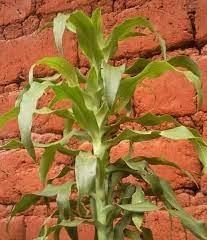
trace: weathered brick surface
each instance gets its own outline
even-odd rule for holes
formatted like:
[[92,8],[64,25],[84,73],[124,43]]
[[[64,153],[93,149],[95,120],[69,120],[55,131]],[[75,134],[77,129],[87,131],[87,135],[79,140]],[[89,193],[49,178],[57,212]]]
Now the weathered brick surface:
[[200,45],[207,42],[207,31],[205,25],[207,21],[207,1],[203,0],[198,0],[200,1],[196,1],[196,11],[195,15],[196,39]]
[[[19,38],[6,41],[0,41],[0,48],[5,50],[0,53],[0,64],[1,68],[0,77],[0,85],[4,85],[9,84],[15,82],[19,82],[26,78],[28,74],[29,69],[32,64],[39,59],[46,56],[53,56],[59,54],[55,48],[54,42],[51,30],[46,30],[41,33],[36,32],[31,35]],[[69,34],[65,34],[64,44],[65,48],[66,56],[70,61],[71,63],[75,64],[77,61],[76,47],[76,43],[72,35],[68,33]]]
[[[168,73],[158,79],[147,79],[136,89],[134,97],[134,106],[135,114],[139,115],[148,112],[159,114],[167,113],[176,116],[180,122],[190,127],[196,127],[207,139],[207,44],[207,32],[206,28],[207,16],[207,0],[201,0],[117,0],[77,0],[72,1],[62,0],[58,1],[2,0],[0,6],[0,115],[12,107],[19,91],[27,80],[29,68],[35,61],[42,57],[57,55],[51,30],[46,30],[41,33],[36,33],[39,26],[53,18],[57,12],[70,12],[77,9],[81,9],[90,14],[97,6],[102,8],[104,27],[106,34],[116,25],[129,17],[141,15],[150,18],[155,24],[167,43],[168,49],[176,49],[168,53],[169,57],[181,54],[190,56],[197,62],[201,69],[204,94],[204,102],[200,112],[196,111],[196,94],[192,85],[182,76],[178,74]],[[40,189],[42,186],[39,180],[37,165],[33,163],[24,150],[16,150],[14,151],[0,151],[0,240],[29,240],[36,237],[40,226],[48,213],[45,206],[39,205],[26,212],[24,217],[20,216],[12,220],[9,236],[6,230],[6,221],[13,203],[19,200],[22,194]],[[207,200],[207,175],[201,176],[201,166],[194,148],[190,143],[183,141],[171,141],[164,139],[158,139],[150,142],[138,143],[134,144],[134,156],[162,156],[188,170],[196,177],[201,189],[196,189],[193,183],[177,170],[166,167],[152,167],[160,176],[170,181],[177,194],[177,198],[186,209],[197,217],[207,222],[206,210]],[[161,57],[153,55],[159,53],[158,44],[154,36],[151,34],[146,37],[131,38],[125,42],[120,42],[118,52],[115,57],[115,64],[125,63],[130,64],[140,55],[152,56],[156,59]],[[173,231],[171,231],[168,215],[162,211],[151,213],[146,217],[146,224],[152,228],[155,240],[170,239],[170,231],[174,240],[180,240],[184,239],[195,240],[190,233],[185,233],[181,225],[174,219],[172,225]],[[45,143],[60,139],[63,126],[63,121],[58,117],[50,115],[46,116],[34,116],[33,131],[32,135],[35,140]],[[74,64],[79,64],[83,72],[87,71],[88,64],[83,56],[77,52],[77,44],[73,34],[65,34],[64,39],[65,53],[67,58]],[[6,139],[20,136],[16,121],[11,121],[6,127],[0,130],[0,138],[2,142]],[[111,160],[115,161],[128,152],[128,146],[127,142],[122,142],[111,151]],[[58,154],[49,176],[56,174],[65,164],[70,162],[71,158]],[[84,225],[79,228],[79,235],[81,240],[93,240],[93,230],[90,226]],[[53,96],[48,91],[38,103],[39,107],[45,106]],[[39,67],[36,72],[38,76],[43,76],[47,73],[52,74],[47,68]],[[87,143],[83,143],[79,149],[90,150],[91,146]],[[71,172],[65,179],[61,179],[60,182],[75,176]],[[70,239],[63,232],[60,240]],[[127,125],[123,127],[141,127],[133,125]],[[76,140],[70,144],[77,147]],[[59,106],[69,106],[67,102]],[[37,155],[40,156],[40,150],[37,150]],[[56,206],[53,202],[51,210]]]
[[[133,149],[133,156],[159,157],[163,157],[169,160],[178,164],[183,168],[187,170],[196,176],[200,175],[201,167],[193,146],[189,143],[184,141],[173,141],[161,138],[156,140],[148,141],[141,143],[135,143]],[[179,170],[171,168],[164,166],[151,166],[159,176],[167,180],[169,180],[173,188],[191,187],[194,185],[185,175],[181,174]],[[113,148],[110,156],[113,163],[128,153],[129,143],[123,142]]]

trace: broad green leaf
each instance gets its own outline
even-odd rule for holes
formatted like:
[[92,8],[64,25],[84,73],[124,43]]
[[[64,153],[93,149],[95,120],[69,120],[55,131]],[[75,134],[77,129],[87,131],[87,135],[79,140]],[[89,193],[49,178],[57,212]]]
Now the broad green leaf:
[[193,83],[193,84],[196,89],[198,96],[198,103],[202,102],[202,93],[200,88],[201,84],[200,78],[193,73],[188,71],[182,71],[176,68],[166,61],[156,61],[149,63],[139,74],[133,77],[126,78],[121,81],[119,89],[117,95],[117,104],[115,107],[115,111],[118,111],[125,107],[126,105],[129,101],[137,85],[142,83],[142,81],[146,78],[156,78],[168,71],[175,71],[183,74],[187,77],[189,81]]
[[99,88],[99,84],[98,77],[96,71],[94,67],[91,67],[91,68],[88,73],[87,76],[87,91],[92,93],[96,93],[97,92]]
[[129,140],[133,142],[138,142],[145,141],[160,137],[160,132],[158,131],[135,131],[130,129],[126,129],[116,137],[112,139],[107,141],[106,143],[108,143],[110,145],[115,145],[119,143],[121,141],[125,140]]
[[65,85],[62,85],[58,86],[53,86],[53,88],[57,96],[59,95],[63,97],[61,98],[66,98],[71,99],[73,103],[73,108],[72,106],[74,116],[75,116],[77,121],[80,125],[83,128],[87,130],[91,133],[92,137],[96,138],[97,135],[99,131],[98,127],[94,113],[87,108],[85,103],[82,90],[77,86],[73,87],[70,87]]
[[0,116],[0,128],[3,128],[6,124],[7,122],[12,120],[16,118],[17,118],[17,117],[19,113],[19,107],[15,107],[13,108],[8,112],[7,112]]
[[11,212],[11,217],[14,217],[16,214],[21,213],[28,209],[37,202],[40,198],[40,197],[33,194],[28,194],[24,196],[23,196],[18,203],[16,203]]
[[132,66],[126,69],[125,73],[127,74],[136,75],[140,73],[140,72],[152,61],[144,58],[139,58]]
[[151,229],[143,227],[142,230],[142,240],[153,240],[153,235]]
[[46,186],[42,191],[38,191],[34,193],[35,195],[45,197],[53,197],[57,195],[57,194],[63,190],[69,189],[68,190],[68,196],[69,196],[71,188],[74,184],[74,182],[67,182],[67,183],[59,185],[54,185],[50,184],[46,185]]
[[35,159],[35,153],[33,144],[31,138],[32,117],[36,109],[36,106],[39,99],[43,94],[50,84],[46,82],[41,83],[33,82],[30,87],[28,91],[23,94],[22,100],[20,104],[20,111],[18,116],[18,120],[21,137],[21,140],[24,146],[27,150],[30,156],[34,159]]
[[103,80],[104,89],[106,101],[107,101],[108,105],[109,106],[111,107],[114,101],[119,87],[123,72],[125,71],[125,65],[123,65],[119,67],[115,67],[110,65],[106,63],[103,63],[103,67],[101,72]]
[[75,169],[76,181],[79,194],[80,197],[84,195],[86,195],[90,194],[90,193],[93,188],[95,183],[96,171],[97,165],[97,161],[96,157],[89,152],[80,152],[75,161]]
[[184,126],[180,126],[178,127],[166,130],[160,132],[160,136],[175,140],[177,140],[184,139],[182,140],[189,139],[194,139],[198,138],[186,127]]
[[207,146],[203,145],[200,141],[195,141],[193,140],[192,142],[194,145],[198,153],[199,157],[200,160],[203,166],[203,173],[206,173],[207,171]]
[[64,58],[62,57],[46,57],[41,59],[35,64],[41,64],[46,65],[51,68],[57,71],[58,72],[66,79],[69,86],[74,86],[78,84],[78,79],[75,68]]
[[104,39],[102,27],[101,11],[101,10],[102,9],[98,8],[94,11],[93,11],[92,15],[91,20],[94,26],[96,32],[98,43],[101,48],[104,46]]
[[63,55],[63,51],[62,40],[65,28],[66,22],[69,16],[70,15],[61,14],[63,13],[58,13],[58,15],[54,18],[53,23],[53,32],[55,40],[56,46],[60,53]]
[[64,220],[59,223],[59,225],[66,227],[75,227],[79,225],[85,221],[84,219],[76,219],[71,221],[69,220]]
[[184,227],[191,231],[198,239],[203,240],[207,240],[207,229],[206,224],[202,221],[197,220],[191,216],[192,215],[186,213],[185,211],[181,210],[169,210],[170,214],[175,217],[179,218],[179,219]]
[[71,169],[71,167],[70,167],[66,165],[65,165],[57,175],[52,178],[48,179],[47,183],[50,184],[52,183],[52,181],[58,178],[61,178],[65,176]]
[[4,150],[17,149],[22,148],[24,147],[22,143],[18,140],[13,139],[13,140],[10,141],[2,145],[0,145],[0,150]]
[[52,166],[54,159],[56,151],[57,150],[56,145],[55,145],[45,148],[45,150],[41,157],[40,161],[39,172],[40,179],[42,183],[45,183],[47,179],[47,175],[49,171]]
[[127,226],[128,225],[130,224],[131,220],[131,213],[125,213],[125,214],[116,225],[114,228],[114,239],[124,240],[124,230]]
[[181,209],[181,205],[179,204],[173,191],[169,183],[166,181],[162,179],[159,179],[161,188],[162,188],[162,194],[161,198],[164,203],[168,209],[177,209],[177,210]]
[[151,31],[153,32],[154,30],[152,25],[150,21],[143,17],[136,17],[134,18],[128,19],[119,25],[115,27],[107,39],[105,48],[103,49],[104,53],[105,60],[108,61],[109,58],[113,56],[117,49],[119,40],[123,40],[124,38],[128,37],[128,34],[132,32],[135,28],[136,27],[142,27],[147,28]]
[[124,232],[124,234],[127,238],[128,240],[128,238],[132,240],[142,240],[140,237],[139,233],[138,232],[130,231],[126,229]]
[[37,114],[43,115],[50,114],[54,114],[60,117],[68,119],[73,119],[74,117],[71,111],[67,109],[55,109],[53,110],[47,107],[42,107],[44,108],[38,109],[34,112]]
[[199,77],[201,76],[200,71],[198,66],[192,59],[188,57],[183,55],[184,56],[180,56],[172,57],[172,58],[168,60],[168,64],[169,62],[172,66],[177,67],[182,67],[188,70],[193,73],[197,76]]
[[131,212],[140,213],[152,211],[155,211],[159,209],[157,206],[150,202],[146,200],[147,201],[137,203],[135,204],[126,204],[118,205],[119,207],[123,209]]
[[[138,157],[132,158],[128,160],[124,159],[127,164],[133,163],[135,165],[138,161],[138,163],[142,161],[146,161],[148,164],[152,165],[156,165],[169,166],[175,168],[179,170],[184,174],[190,178],[197,186],[197,184],[195,180],[191,174],[189,172],[182,168],[177,164],[173,162],[167,160],[161,157],[152,157],[150,158],[142,156],[140,156]],[[128,163],[129,162],[131,163]]]
[[[137,204],[135,203],[144,202],[145,200],[144,193],[141,188],[142,187],[136,187],[136,191],[135,192],[132,196],[132,204]],[[139,231],[141,232],[141,226],[143,223],[144,213],[134,213],[132,216],[132,220],[134,224],[138,230]]]
[[91,19],[81,11],[75,11],[75,12],[71,14],[69,18],[69,22],[72,23],[75,27],[79,45],[82,51],[87,57],[92,65],[93,65],[98,69],[100,68],[103,57],[102,54],[98,41],[97,31],[97,27],[95,26],[94,25]]

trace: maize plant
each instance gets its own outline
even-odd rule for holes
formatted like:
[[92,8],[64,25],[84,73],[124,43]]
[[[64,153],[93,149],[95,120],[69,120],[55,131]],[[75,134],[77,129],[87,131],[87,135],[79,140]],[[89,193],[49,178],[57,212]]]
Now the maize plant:
[[[139,17],[128,19],[115,27],[107,37],[103,32],[100,9],[96,9],[90,17],[80,11],[76,11],[69,14],[58,14],[52,23],[55,42],[60,55],[52,57],[44,57],[32,65],[29,72],[29,82],[21,92],[16,101],[15,107],[0,117],[0,126],[2,127],[11,119],[18,118],[18,122],[21,140],[14,139],[4,144],[1,148],[6,150],[24,148],[35,162],[36,160],[35,148],[43,148],[39,163],[39,175],[43,186],[43,190],[24,195],[11,211],[11,218],[25,211],[35,204],[42,202],[48,205],[55,199],[57,203],[57,209],[46,219],[39,232],[38,240],[45,240],[51,235],[56,239],[60,239],[60,230],[65,229],[69,237],[74,240],[78,239],[77,227],[81,224],[93,225],[95,230],[94,239],[99,240],[122,240],[126,237],[130,239],[149,240],[153,239],[152,230],[146,227],[144,220],[144,214],[153,211],[166,210],[171,217],[177,217],[183,226],[194,234],[198,239],[207,240],[207,229],[205,223],[194,218],[184,210],[177,200],[172,189],[167,181],[160,178],[152,169],[152,165],[163,165],[178,169],[194,181],[193,176],[176,164],[161,157],[133,157],[133,143],[147,141],[161,137],[173,140],[188,140],[194,145],[203,166],[203,172],[207,172],[207,144],[197,130],[182,125],[170,115],[156,115],[148,113],[135,118],[133,114],[132,96],[136,88],[147,78],[159,79],[158,77],[169,71],[181,73],[194,87],[197,94],[197,107],[201,107],[202,99],[202,88],[198,66],[191,59],[186,56],[167,57],[165,43],[153,25],[147,18]],[[130,37],[145,35],[147,31],[155,35],[162,52],[162,60],[154,60],[140,58],[131,66],[115,66],[111,64],[118,47],[118,43]],[[31,136],[33,115],[54,114],[64,119],[64,128],[61,139],[47,144],[37,143]],[[88,60],[89,70],[84,74],[64,58],[64,50],[62,44],[62,38],[65,31],[73,32],[77,37],[79,48]],[[72,164],[64,166],[57,176],[49,178],[48,173],[58,152],[71,156]],[[127,141],[129,145],[128,153],[115,162],[110,161],[110,149],[123,141]],[[166,122],[172,123],[172,128],[164,130],[137,130],[126,128],[121,130],[119,125],[130,122],[138,123],[148,129]],[[41,78],[35,77],[34,70],[37,65],[43,65],[53,69],[56,73],[52,76]],[[47,107],[37,108],[38,101],[48,88],[54,93],[54,97]],[[89,142],[92,150],[86,151],[72,148],[69,143],[72,138]],[[75,178],[60,184],[55,184],[54,180],[64,177],[71,171],[75,172]],[[56,108],[55,104],[63,100],[71,101],[71,107]],[[128,176],[134,176],[137,180],[137,184],[124,183],[122,179]],[[48,226],[48,221],[52,218],[56,219],[56,224]],[[152,199],[158,198],[163,204],[156,205]],[[113,122],[108,120],[113,116]],[[71,197],[72,193],[76,197]]]

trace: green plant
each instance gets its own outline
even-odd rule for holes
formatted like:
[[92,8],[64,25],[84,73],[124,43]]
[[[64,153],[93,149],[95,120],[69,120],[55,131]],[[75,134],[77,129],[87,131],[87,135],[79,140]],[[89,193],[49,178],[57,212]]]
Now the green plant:
[[[162,209],[167,210],[171,216],[179,218],[184,227],[190,230],[194,235],[203,240],[207,240],[207,229],[204,223],[195,219],[186,212],[177,201],[169,184],[154,173],[149,165],[165,165],[176,168],[193,179],[190,174],[175,164],[162,158],[132,157],[133,142],[140,142],[161,137],[165,137],[174,140],[185,139],[191,141],[195,145],[204,168],[203,172],[207,170],[207,144],[196,130],[183,126],[172,117],[168,115],[158,116],[149,114],[136,118],[131,118],[131,98],[137,85],[141,84],[145,78],[155,78],[168,71],[175,71],[183,74],[194,86],[197,92],[198,108],[202,102],[202,95],[199,69],[193,61],[185,56],[179,56],[167,59],[164,41],[156,31],[150,21],[142,17],[138,17],[127,20],[113,29],[109,36],[105,38],[102,31],[100,10],[96,9],[90,18],[80,11],[76,11],[68,15],[58,14],[53,23],[53,30],[57,47],[63,55],[62,38],[65,28],[76,34],[80,48],[90,63],[90,68],[86,76],[62,57],[46,57],[38,61],[31,67],[29,75],[29,83],[19,96],[13,109],[0,117],[0,126],[2,127],[11,119],[18,117],[21,140],[13,140],[0,147],[4,149],[25,148],[30,156],[36,161],[35,147],[45,149],[40,160],[39,175],[44,186],[43,190],[23,196],[21,200],[12,208],[11,217],[23,212],[39,201],[45,201],[48,205],[50,198],[56,197],[57,209],[49,218],[53,217],[57,218],[57,223],[53,226],[47,226],[47,220],[40,230],[39,240],[47,239],[47,236],[53,233],[55,239],[59,239],[60,229],[65,228],[71,239],[78,239],[77,232],[77,226],[82,223],[94,224],[95,228],[95,239],[101,240],[112,239],[121,240],[126,236],[131,239],[149,240],[153,238],[151,230],[143,226],[144,212],[155,211],[160,208],[150,201],[150,196],[155,196],[164,203]],[[139,58],[134,65],[128,68],[124,65],[117,67],[112,66],[109,61],[116,51],[118,46],[118,41],[123,40],[129,37],[143,35],[141,28],[146,28],[155,34],[160,43],[164,60],[155,61]],[[31,136],[32,118],[34,114],[55,114],[65,119],[65,126],[62,139],[53,143],[43,144],[32,141]],[[66,165],[56,177],[48,180],[47,175],[52,165],[56,152],[72,156],[73,162],[71,166]],[[136,122],[146,126],[158,125],[164,122],[172,122],[175,127],[167,130],[138,131],[127,129],[120,132],[119,125],[126,122]],[[110,163],[109,154],[111,148],[126,139],[129,143],[129,150],[128,155],[120,159],[115,163]],[[40,79],[33,76],[34,67],[40,64],[46,65],[59,73],[54,76]],[[72,137],[89,141],[92,147],[92,151],[83,151],[71,149],[68,143]],[[49,106],[37,110],[37,102],[47,89],[52,89],[55,95]],[[57,185],[53,184],[54,179],[63,177],[71,170],[75,170],[76,180]],[[131,175],[147,183],[147,187],[143,189],[140,185],[123,184],[122,178]],[[72,107],[55,109],[54,104],[68,98],[72,103]],[[111,125],[108,120],[111,115],[115,116],[115,122]],[[70,192],[77,192],[77,198],[69,198]],[[122,115],[124,109],[127,114]],[[75,128],[74,123],[80,127]]]

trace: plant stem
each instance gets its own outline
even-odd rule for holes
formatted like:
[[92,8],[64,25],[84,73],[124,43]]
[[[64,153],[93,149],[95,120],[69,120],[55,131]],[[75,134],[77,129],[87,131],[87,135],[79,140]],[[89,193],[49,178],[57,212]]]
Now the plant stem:
[[106,173],[105,172],[105,168],[104,157],[105,149],[100,140],[97,142],[93,144],[94,153],[97,157],[97,164],[96,185],[96,210],[95,208],[96,214],[96,222],[98,223],[96,227],[97,229],[97,234],[98,240],[113,240],[113,228],[112,226],[108,226],[107,221],[107,214],[104,210],[107,205],[106,196],[108,194],[105,190],[109,188],[106,188],[105,184],[105,177]]

